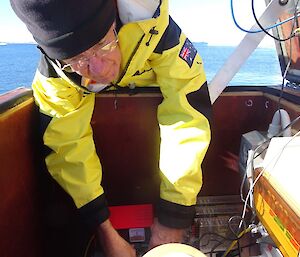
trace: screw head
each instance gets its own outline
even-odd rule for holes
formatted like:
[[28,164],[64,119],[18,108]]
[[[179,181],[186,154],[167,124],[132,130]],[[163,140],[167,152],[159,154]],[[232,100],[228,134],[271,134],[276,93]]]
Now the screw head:
[[282,6],[287,4],[289,0],[279,0],[279,4],[282,5]]

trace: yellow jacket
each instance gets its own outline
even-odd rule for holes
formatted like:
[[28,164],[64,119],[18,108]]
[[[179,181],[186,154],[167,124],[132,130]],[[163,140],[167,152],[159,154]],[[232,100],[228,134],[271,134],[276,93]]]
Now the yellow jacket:
[[[207,150],[210,139],[210,128],[208,119],[210,114],[210,103],[202,61],[193,46],[173,20],[168,15],[168,0],[159,1],[149,0],[151,17],[149,19],[149,10],[133,15],[128,14],[128,9],[124,10],[122,0],[118,0],[118,6],[122,25],[118,33],[119,37],[119,43],[122,54],[121,74],[115,84],[123,88],[133,84],[137,87],[141,87],[157,85],[161,90],[164,100],[159,106],[157,114],[161,133],[160,163],[161,185],[158,217],[161,223],[173,227],[187,227],[190,223],[193,213],[193,206],[196,202],[196,197],[201,188],[202,182],[201,164]],[[89,224],[92,219],[93,226],[103,222],[109,216],[103,195],[104,191],[100,184],[101,180],[101,165],[95,149],[90,122],[92,116],[95,98],[95,94],[90,92],[78,85],[71,75],[67,75],[57,71],[47,58],[43,57],[41,61],[33,83],[34,96],[43,118],[43,138],[45,146],[49,149],[46,162],[49,171],[53,177],[73,199],[77,207]]]

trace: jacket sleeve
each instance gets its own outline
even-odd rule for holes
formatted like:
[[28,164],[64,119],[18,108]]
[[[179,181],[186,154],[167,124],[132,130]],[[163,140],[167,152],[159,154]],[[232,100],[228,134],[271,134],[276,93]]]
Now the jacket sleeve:
[[201,164],[209,145],[210,139],[210,129],[209,120],[211,109],[211,105],[207,88],[206,79],[201,58],[197,53],[194,47],[181,31],[179,27],[170,19],[170,24],[163,36],[160,43],[151,57],[151,65],[156,75],[157,82],[160,87],[164,99],[158,108],[157,112],[160,129],[161,140],[160,153],[160,173],[161,177],[160,196],[160,202],[158,206],[158,216],[159,222],[169,227],[184,228],[190,225],[194,214],[194,206],[196,202],[196,198],[202,185],[202,179]]
[[45,160],[48,170],[51,175],[58,183],[73,199],[75,204],[78,209],[84,223],[92,228],[99,224],[108,218],[109,214],[103,194],[103,189],[100,184],[102,175],[101,165],[94,145],[92,129],[90,123],[94,107],[94,94],[86,94],[68,84],[63,80],[59,78],[46,78],[38,72],[33,85],[35,99],[40,109],[43,129],[43,139],[45,146],[48,150]]

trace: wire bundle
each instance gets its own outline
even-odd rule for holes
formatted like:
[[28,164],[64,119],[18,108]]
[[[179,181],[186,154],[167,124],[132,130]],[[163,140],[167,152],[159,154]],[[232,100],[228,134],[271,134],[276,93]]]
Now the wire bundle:
[[[269,36],[278,41],[286,41],[298,35],[299,35],[300,29],[300,28],[298,28],[294,30],[294,27],[297,21],[297,18],[300,17],[300,14],[297,13],[297,7],[299,3],[299,0],[297,2],[295,6],[295,10],[293,16],[281,22],[275,24],[266,28],[263,27],[259,21],[257,17],[256,12],[254,6],[254,0],[251,0],[251,7],[253,16],[257,24],[260,28],[260,30],[248,30],[241,27],[238,23],[235,17],[233,5],[233,0],[230,0],[231,13],[233,21],[237,28],[238,28],[242,31],[248,33],[258,33],[263,32],[267,34]],[[291,31],[290,36],[284,39],[279,38],[274,36],[268,32],[268,30],[279,27],[280,26],[292,20],[293,20],[292,30]]]

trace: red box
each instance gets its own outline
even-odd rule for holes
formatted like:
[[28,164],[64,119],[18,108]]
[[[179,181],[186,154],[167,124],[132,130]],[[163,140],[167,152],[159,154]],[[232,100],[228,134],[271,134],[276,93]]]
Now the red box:
[[115,229],[120,229],[139,228],[143,228],[150,227],[153,223],[153,206],[150,204],[144,204],[142,205],[135,205],[117,206],[113,206],[109,207],[109,209],[111,213],[110,220],[112,224]]

